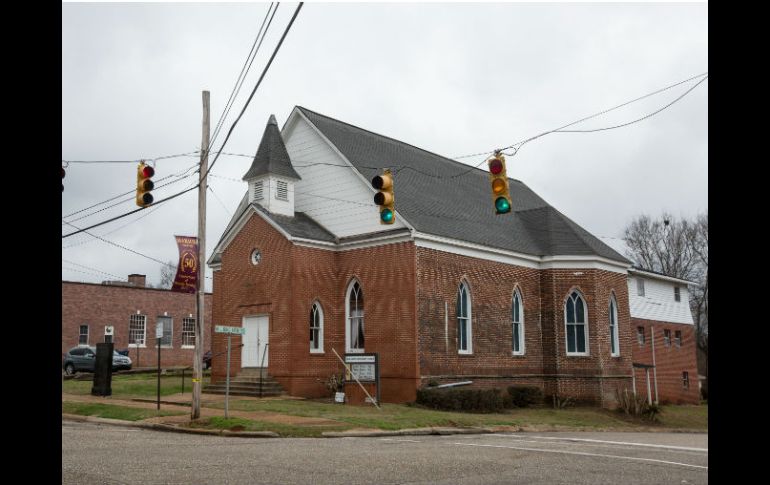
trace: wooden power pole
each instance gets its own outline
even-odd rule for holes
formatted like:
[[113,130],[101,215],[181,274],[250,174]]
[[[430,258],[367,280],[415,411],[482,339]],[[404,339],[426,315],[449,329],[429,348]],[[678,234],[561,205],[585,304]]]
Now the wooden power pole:
[[210,99],[209,91],[202,91],[203,111],[201,157],[199,177],[198,212],[198,263],[197,294],[197,315],[195,329],[195,353],[193,369],[192,419],[198,419],[200,415],[202,382],[202,362],[204,343],[204,305],[205,283],[205,240],[206,218],[206,192],[207,188],[206,177],[208,166],[210,127],[209,103]]

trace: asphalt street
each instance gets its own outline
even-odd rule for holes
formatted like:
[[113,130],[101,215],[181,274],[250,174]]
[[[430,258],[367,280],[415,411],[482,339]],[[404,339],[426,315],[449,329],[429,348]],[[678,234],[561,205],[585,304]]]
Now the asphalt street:
[[89,423],[62,421],[62,484],[365,484],[640,484],[708,484],[708,435],[677,433],[518,433],[475,435],[374,437],[369,438],[283,439],[231,438],[170,433]]

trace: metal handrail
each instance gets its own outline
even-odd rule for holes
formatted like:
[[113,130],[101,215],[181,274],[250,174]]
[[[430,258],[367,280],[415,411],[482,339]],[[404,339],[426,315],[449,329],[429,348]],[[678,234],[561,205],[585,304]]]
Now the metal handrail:
[[266,343],[265,346],[265,351],[262,356],[262,359],[260,367],[260,388],[259,397],[262,398],[263,396],[263,379],[264,359],[266,355],[269,344],[270,343]]

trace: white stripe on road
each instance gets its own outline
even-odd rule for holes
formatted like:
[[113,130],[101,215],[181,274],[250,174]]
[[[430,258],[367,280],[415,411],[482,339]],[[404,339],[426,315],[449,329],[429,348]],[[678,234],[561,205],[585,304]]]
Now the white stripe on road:
[[[696,451],[709,453],[707,448],[686,447],[663,445],[648,444],[628,442],[623,442],[589,439],[558,437],[532,436],[525,436],[528,438],[537,438],[547,440],[558,440],[578,442],[589,442],[634,446],[658,448],[675,450]],[[491,434],[491,436],[511,437],[520,438],[524,438],[524,436],[509,434]]]
[[396,439],[386,438],[381,438],[380,440],[385,441],[404,442],[408,442],[419,443],[422,442],[417,440],[403,439]]
[[670,464],[695,468],[708,469],[708,467],[684,463],[660,460],[654,459],[601,454],[555,450],[550,450],[534,448],[521,447],[497,445],[493,445],[466,443],[461,443],[457,442],[453,445],[469,446],[486,447],[512,449],[528,451],[568,454],[575,455],[612,458],[624,459],[628,460],[637,461],[653,462],[666,464]]

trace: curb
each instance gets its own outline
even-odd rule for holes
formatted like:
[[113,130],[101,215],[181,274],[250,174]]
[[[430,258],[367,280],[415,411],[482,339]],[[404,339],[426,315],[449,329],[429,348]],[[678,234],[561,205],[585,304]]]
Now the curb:
[[[406,429],[389,431],[385,430],[365,431],[322,432],[322,437],[327,438],[358,437],[373,437],[396,436],[413,436],[436,435],[473,434],[486,434],[500,432],[500,430],[492,428],[459,428],[434,427],[430,428],[422,428]],[[521,431],[519,430],[509,430],[506,431]]]
[[281,437],[277,433],[269,431],[245,431],[213,430],[197,429],[157,423],[145,423],[96,417],[67,414],[62,413],[62,421],[89,422],[99,424],[148,429],[158,431],[173,432],[187,434],[207,435],[229,437],[268,438],[277,438]]

